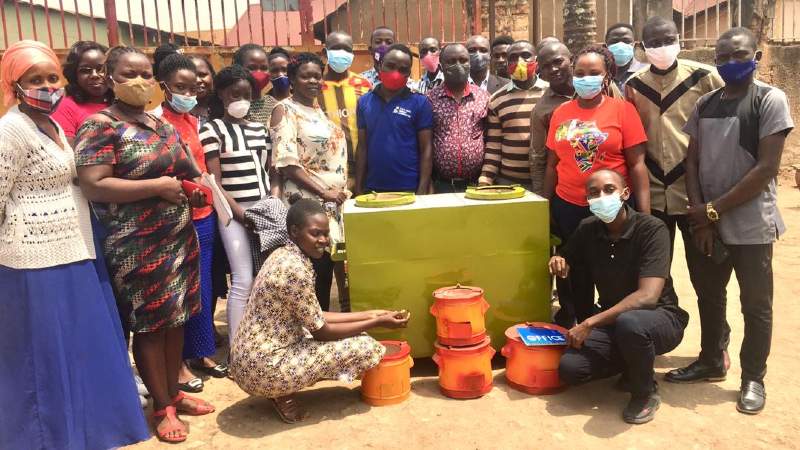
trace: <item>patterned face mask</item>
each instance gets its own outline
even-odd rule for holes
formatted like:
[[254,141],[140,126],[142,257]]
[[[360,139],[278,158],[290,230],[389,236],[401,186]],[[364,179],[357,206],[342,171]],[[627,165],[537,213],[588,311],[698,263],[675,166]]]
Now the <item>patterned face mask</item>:
[[46,114],[50,114],[54,111],[64,95],[64,88],[45,87],[41,88],[24,89],[17,83],[16,87],[20,96],[22,97],[21,101],[30,107]]

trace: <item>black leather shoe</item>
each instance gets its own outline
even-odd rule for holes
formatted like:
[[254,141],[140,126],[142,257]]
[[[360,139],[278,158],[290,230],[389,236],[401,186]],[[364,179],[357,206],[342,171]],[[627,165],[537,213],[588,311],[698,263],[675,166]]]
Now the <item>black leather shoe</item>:
[[726,370],[724,366],[721,367],[708,365],[698,360],[692,363],[687,367],[675,369],[668,372],[665,376],[665,381],[676,383],[692,383],[706,381],[724,381],[726,377]]
[[764,409],[766,400],[766,394],[764,384],[756,381],[743,381],[742,384],[739,397],[737,404],[737,410],[742,413],[753,415],[760,413]]
[[642,397],[640,396],[632,397],[623,412],[623,419],[626,423],[635,424],[643,424],[652,421],[657,410],[659,409],[661,401],[658,393],[654,391],[650,394]]

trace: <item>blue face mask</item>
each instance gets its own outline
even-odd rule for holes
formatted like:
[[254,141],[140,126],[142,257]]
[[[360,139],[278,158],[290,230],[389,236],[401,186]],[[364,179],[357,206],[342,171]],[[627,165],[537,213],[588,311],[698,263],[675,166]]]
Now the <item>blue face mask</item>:
[[634,53],[634,46],[630,44],[623,42],[618,42],[607,47],[610,52],[611,52],[614,57],[615,63],[618,67],[622,67],[626,65],[633,59]]
[[610,223],[615,220],[623,204],[621,197],[621,193],[615,191],[615,193],[594,198],[588,200],[590,211],[602,221],[605,223]]
[[602,90],[605,77],[600,75],[595,76],[573,77],[573,86],[578,96],[584,99],[591,99],[596,97]]
[[351,66],[354,59],[354,54],[346,50],[326,50],[328,65],[334,71],[338,73],[345,73]]
[[718,73],[727,84],[738,84],[745,80],[756,70],[757,64],[756,60],[754,59],[744,62],[730,61],[727,63],[717,66]]
[[280,92],[284,92],[288,90],[290,86],[290,81],[288,77],[284,75],[276,78],[271,78],[271,82],[274,89]]
[[197,104],[197,100],[196,96],[189,96],[171,93],[171,98],[169,101],[170,106],[178,113],[187,113],[191,111]]

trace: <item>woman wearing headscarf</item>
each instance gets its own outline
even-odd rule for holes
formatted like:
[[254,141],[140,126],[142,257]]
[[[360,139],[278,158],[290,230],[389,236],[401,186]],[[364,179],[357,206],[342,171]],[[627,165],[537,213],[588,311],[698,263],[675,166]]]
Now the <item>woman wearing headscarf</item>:
[[0,292],[0,402],[5,406],[0,413],[0,448],[17,449],[61,448],[78,449],[103,449],[128,445],[148,438],[149,434],[139,403],[113,297],[104,291],[92,262],[94,251],[86,201],[73,183],[76,175],[73,153],[61,128],[49,117],[62,97],[59,61],[52,50],[40,42],[24,40],[9,46],[0,62],[0,87],[5,105],[11,107],[0,120]]

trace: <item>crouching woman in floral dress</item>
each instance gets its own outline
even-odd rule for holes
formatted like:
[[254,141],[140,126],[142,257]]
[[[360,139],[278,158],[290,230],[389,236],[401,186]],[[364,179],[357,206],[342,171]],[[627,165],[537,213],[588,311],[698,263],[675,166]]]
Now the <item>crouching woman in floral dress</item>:
[[314,273],[310,258],[320,259],[330,244],[328,218],[320,202],[315,199],[301,199],[291,206],[286,219],[290,242],[271,254],[257,276],[241,322],[233,339],[230,370],[234,379],[241,388],[252,395],[265,396],[271,399],[281,419],[290,424],[305,419],[307,415],[292,398],[294,393],[325,379],[352,381],[360,377],[363,372],[378,365],[385,352],[385,347],[363,332],[377,327],[398,328],[407,326],[408,316],[398,312],[374,311],[347,313],[323,312],[315,296]]

